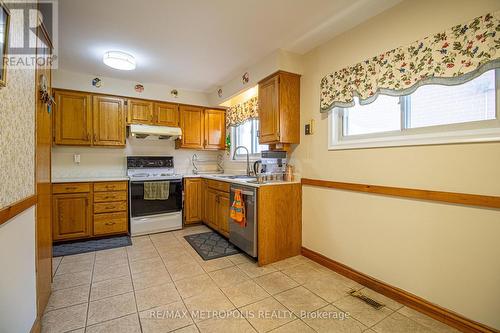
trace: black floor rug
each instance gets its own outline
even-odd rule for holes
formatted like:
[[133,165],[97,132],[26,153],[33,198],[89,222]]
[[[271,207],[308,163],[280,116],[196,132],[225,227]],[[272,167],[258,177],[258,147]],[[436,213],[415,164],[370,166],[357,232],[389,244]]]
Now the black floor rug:
[[204,260],[209,260],[227,256],[239,253],[240,251],[230,243],[226,239],[215,232],[204,232],[206,233],[195,234],[184,236],[186,240],[196,251]]
[[116,237],[113,237],[94,240],[80,241],[56,245],[53,246],[53,257],[57,257],[77,254],[95,251],[122,247],[132,245],[131,240],[129,236],[120,236]]

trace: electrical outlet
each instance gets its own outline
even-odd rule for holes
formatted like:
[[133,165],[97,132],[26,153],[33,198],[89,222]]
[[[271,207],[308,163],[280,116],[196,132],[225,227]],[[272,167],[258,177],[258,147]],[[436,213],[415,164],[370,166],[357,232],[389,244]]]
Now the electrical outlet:
[[314,121],[312,118],[305,126],[305,135],[312,135],[314,130]]
[[310,135],[311,133],[311,128],[310,124],[306,124],[305,127],[305,135]]
[[80,164],[81,158],[80,154],[74,154],[74,163],[79,165]]

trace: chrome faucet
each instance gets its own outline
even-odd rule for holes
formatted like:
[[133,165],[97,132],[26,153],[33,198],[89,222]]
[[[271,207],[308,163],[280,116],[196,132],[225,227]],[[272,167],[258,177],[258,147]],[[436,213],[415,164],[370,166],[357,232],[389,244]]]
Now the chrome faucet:
[[250,168],[249,156],[249,152],[247,148],[248,147],[242,146],[237,146],[234,151],[233,155],[233,159],[235,159],[237,151],[241,148],[245,149],[246,153],[247,171],[247,176],[252,176]]

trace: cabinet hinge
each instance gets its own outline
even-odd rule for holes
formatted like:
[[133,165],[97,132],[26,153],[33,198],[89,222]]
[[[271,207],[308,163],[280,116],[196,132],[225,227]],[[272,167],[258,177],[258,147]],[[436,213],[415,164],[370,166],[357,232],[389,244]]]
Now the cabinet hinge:
[[128,106],[128,102],[126,99],[124,102],[125,107],[126,106]]

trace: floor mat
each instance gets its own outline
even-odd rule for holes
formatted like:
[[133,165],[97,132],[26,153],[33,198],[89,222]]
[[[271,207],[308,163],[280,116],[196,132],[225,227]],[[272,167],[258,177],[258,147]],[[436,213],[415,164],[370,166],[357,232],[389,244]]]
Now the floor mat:
[[57,257],[77,254],[101,250],[123,247],[133,245],[129,236],[119,236],[117,237],[113,237],[93,240],[81,241],[56,245],[53,246],[53,257]]
[[196,251],[204,260],[209,260],[231,255],[239,253],[240,251],[230,243],[226,239],[215,232],[204,232],[206,233],[195,234],[184,236],[186,240]]

